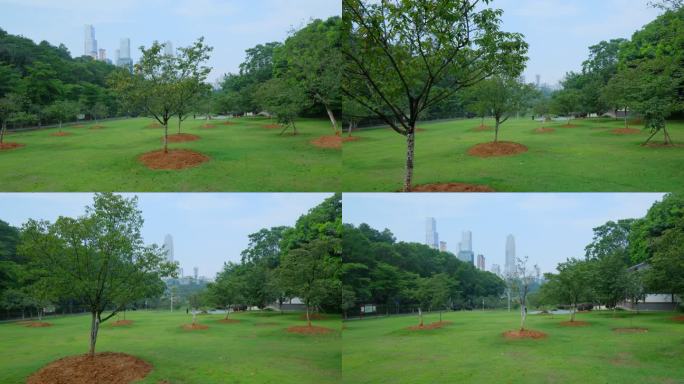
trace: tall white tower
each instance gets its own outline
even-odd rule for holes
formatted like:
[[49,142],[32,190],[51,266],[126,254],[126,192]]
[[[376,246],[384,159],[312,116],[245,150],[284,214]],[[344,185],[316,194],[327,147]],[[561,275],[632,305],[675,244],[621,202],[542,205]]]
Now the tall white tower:
[[462,251],[472,251],[472,232],[470,231],[463,231],[462,233],[461,248]]
[[95,31],[93,25],[85,25],[84,34],[84,55],[93,57],[94,59],[98,59],[98,54],[97,41],[95,38]]
[[164,53],[167,57],[168,56],[174,57],[175,55],[174,47],[172,42],[169,40],[167,40],[164,44]]
[[173,262],[174,260],[174,251],[173,240],[172,235],[168,234],[165,236],[164,243],[164,247],[166,251],[166,258],[168,262]]
[[513,235],[509,234],[506,239],[505,258],[505,262],[504,273],[506,277],[510,277],[516,275],[516,259],[515,240]]
[[425,244],[429,246],[434,249],[439,249],[439,239],[438,234],[436,231],[436,222],[434,218],[430,217],[426,219],[426,240]]

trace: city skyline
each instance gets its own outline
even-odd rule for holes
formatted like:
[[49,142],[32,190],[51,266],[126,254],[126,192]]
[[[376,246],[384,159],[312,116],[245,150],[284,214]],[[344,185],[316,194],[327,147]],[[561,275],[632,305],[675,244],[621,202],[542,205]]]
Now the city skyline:
[[[438,225],[441,240],[453,244],[462,237],[462,231],[469,230],[473,233],[475,250],[486,257],[488,263],[505,267],[505,253],[506,237],[511,233],[515,238],[517,256],[529,256],[528,266],[538,264],[542,273],[554,272],[557,264],[569,258],[584,258],[584,247],[591,242],[594,228],[610,220],[643,217],[650,206],[663,197],[663,193],[532,193],[520,195],[513,193],[483,194],[415,194],[407,195],[364,193],[344,193],[343,198],[344,209],[343,222],[357,225],[365,223],[378,230],[389,229],[399,241],[424,243],[424,231],[418,229],[426,217],[434,217]],[[458,255],[452,248],[451,253]]]

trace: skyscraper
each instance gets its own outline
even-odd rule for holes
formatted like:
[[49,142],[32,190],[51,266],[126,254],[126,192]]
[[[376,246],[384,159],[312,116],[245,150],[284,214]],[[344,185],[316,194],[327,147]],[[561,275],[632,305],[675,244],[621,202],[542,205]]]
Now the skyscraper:
[[469,231],[462,231],[462,238],[459,244],[459,248],[458,257],[461,261],[468,263],[473,264],[475,263],[475,256],[472,250],[472,233]]
[[104,49],[99,49],[98,52],[98,60],[101,61],[107,61],[107,57],[106,50]]
[[501,276],[501,269],[499,264],[492,264],[490,271],[491,272],[498,276]]
[[196,283],[198,280],[198,267],[194,267],[193,269],[194,273],[194,279]]
[[85,25],[84,36],[84,56],[90,56],[95,59],[98,59],[98,54],[97,41],[95,38],[95,31],[93,25]]
[[174,50],[173,43],[169,40],[168,39],[165,43],[164,50],[164,54],[167,56],[175,56],[175,52]]
[[436,222],[434,218],[430,217],[426,219],[426,240],[425,244],[429,246],[434,249],[439,249],[439,241],[438,234],[436,231]]
[[173,239],[171,235],[167,234],[165,237],[164,242],[164,248],[166,251],[166,258],[168,262],[173,262],[174,260],[174,252]]
[[446,252],[447,250],[447,243],[443,241],[440,241],[439,244],[439,250],[442,252]]
[[485,271],[485,259],[484,255],[480,254],[477,257],[477,268],[482,271]]
[[516,275],[516,261],[515,240],[513,235],[509,234],[506,241],[505,256],[505,261],[504,274],[508,277]]
[[540,88],[541,85],[540,76],[538,73],[535,77],[536,77],[536,87],[539,88]]
[[130,53],[130,38],[122,38],[120,41],[120,46],[117,56],[118,56],[116,64],[117,66],[126,68],[130,71],[132,71],[133,63]]

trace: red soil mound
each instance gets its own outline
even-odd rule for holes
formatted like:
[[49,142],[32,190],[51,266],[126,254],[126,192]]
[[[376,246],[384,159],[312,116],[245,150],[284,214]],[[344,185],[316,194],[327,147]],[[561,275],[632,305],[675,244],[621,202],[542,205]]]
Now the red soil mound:
[[[323,320],[327,319],[327,316],[317,313],[313,313],[309,314],[310,319],[315,320]],[[302,314],[299,318],[301,319],[299,320],[305,320],[307,319],[306,314]]]
[[567,326],[571,327],[580,326],[586,326],[590,325],[590,323],[582,321],[566,321],[559,324],[562,326]]
[[543,339],[547,337],[545,333],[537,331],[527,330],[517,330],[513,331],[508,331],[503,333],[503,336],[507,339],[511,340],[520,339]]
[[311,335],[322,334],[327,334],[332,332],[332,330],[328,328],[315,326],[292,326],[287,328],[287,332],[292,333]]
[[26,327],[38,327],[36,328],[44,327],[48,327],[52,326],[52,324],[47,322],[28,322],[24,324],[22,324]]
[[111,384],[125,384],[140,380],[149,374],[153,367],[149,363],[127,354],[106,352],[97,354],[92,358],[87,355],[70,356],[55,361],[47,365],[29,377],[25,383],[30,384],[84,384],[88,383]]
[[617,333],[625,333],[629,334],[632,333],[644,333],[648,332],[648,328],[632,327],[630,328],[614,328],[613,330]]
[[262,125],[262,128],[269,129],[275,129],[282,128],[282,126],[277,124],[270,124],[266,125]]
[[317,147],[321,148],[332,149],[341,149],[343,140],[341,136],[322,136],[322,137],[312,140],[310,143]]
[[618,135],[627,135],[640,134],[642,130],[630,128],[618,128],[620,129],[615,129],[611,130],[611,133]]
[[104,129],[105,127],[106,126],[98,125],[93,125],[95,126],[91,126],[89,129],[93,130]]
[[678,322],[684,322],[684,315],[680,315],[680,316],[673,317],[672,320]]
[[225,125],[236,125],[237,123],[229,121],[226,121],[221,124]]
[[[181,142],[197,141],[200,137],[195,135],[183,133],[178,134],[168,135],[168,142],[176,143]],[[162,136],[162,140],[163,142],[163,138]]]
[[200,324],[186,324],[181,327],[185,330],[205,330],[209,328],[208,326]]
[[472,156],[481,157],[485,158],[490,157],[509,156],[527,152],[528,148],[524,145],[512,142],[506,142],[502,141],[500,142],[494,142],[479,144],[468,150],[468,154]]
[[538,128],[533,131],[534,133],[538,133],[539,134],[555,132],[555,129],[551,128],[541,127],[543,128]]
[[228,324],[239,323],[240,321],[241,320],[234,319],[222,319],[217,321],[220,323]]
[[480,126],[473,128],[472,131],[476,132],[489,131],[493,129],[492,127],[484,125],[480,125]]
[[342,142],[348,142],[359,141],[360,139],[360,137],[349,136],[346,136],[342,137]]
[[416,133],[421,132],[426,132],[427,130],[428,129],[420,128],[415,128],[415,131]]
[[428,330],[439,329],[451,324],[453,324],[453,322],[449,321],[443,321],[439,322],[434,322],[427,325],[419,326],[421,325],[408,327],[406,329],[413,331]]
[[133,324],[133,321],[131,320],[119,320],[113,323],[112,324],[113,327],[122,326],[127,326]]
[[207,129],[211,129],[216,127],[216,125],[212,124],[204,124],[200,126],[200,128]]
[[150,169],[171,170],[177,170],[187,168],[195,167],[209,160],[209,157],[197,152],[181,149],[176,149],[174,150],[170,150],[166,153],[162,150],[145,153],[139,157],[139,161]]
[[18,148],[26,146],[24,144],[14,143],[2,143],[4,144],[0,144],[0,151],[7,150],[17,149]]
[[51,136],[60,137],[69,136],[73,133],[69,132],[62,132],[64,131],[60,132],[52,133]]
[[429,184],[419,185],[412,187],[411,191],[414,192],[495,192],[493,189],[485,185],[479,185],[460,183],[435,183],[433,184]]

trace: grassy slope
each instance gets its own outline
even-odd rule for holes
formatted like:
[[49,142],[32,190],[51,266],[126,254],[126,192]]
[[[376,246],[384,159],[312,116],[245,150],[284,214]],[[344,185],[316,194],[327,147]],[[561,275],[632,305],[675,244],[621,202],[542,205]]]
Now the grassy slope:
[[[675,323],[669,320],[674,314],[652,313],[633,316],[626,314],[614,319],[609,313],[578,314],[578,320],[592,322],[588,327],[560,327],[559,322],[568,320],[568,316],[529,315],[527,328],[548,333],[548,339],[506,341],[500,333],[519,327],[519,314],[515,312],[461,312],[445,314],[443,319],[453,321],[453,325],[438,330],[411,332],[403,329],[418,322],[414,316],[347,322],[344,334],[343,383],[377,383],[382,382],[419,384],[424,383],[670,383],[684,383],[684,323]],[[650,331],[644,334],[615,334],[613,327],[648,327]],[[439,315],[433,314],[426,317],[426,322],[437,321]]]
[[[165,312],[129,312],[127,318],[135,322],[129,327],[113,327],[107,322],[101,327],[97,348],[98,352],[111,351],[131,354],[150,362],[155,368],[142,383],[156,383],[164,379],[173,384],[199,383],[334,383],[340,380],[340,355],[341,351],[340,322],[337,318],[314,322],[315,325],[336,329],[333,334],[309,336],[286,333],[285,328],[294,325],[306,325],[296,314],[258,313],[230,315],[242,322],[235,324],[222,324],[215,321],[224,317],[219,315],[198,316],[199,322],[211,328],[201,331],[186,331],[180,328],[182,324],[190,323],[192,318],[182,311],[173,313]],[[47,363],[65,356],[86,353],[88,345],[89,319],[88,315],[48,320],[55,325],[45,328],[28,328],[15,324],[0,324],[0,383],[24,383],[26,377]],[[279,324],[263,326],[255,324],[275,322]]]
[[[606,119],[580,120],[572,121],[578,128],[562,128],[563,123],[547,123],[543,126],[556,128],[556,133],[536,134],[532,131],[542,125],[530,120],[511,120],[502,125],[499,140],[519,142],[529,147],[529,152],[517,156],[481,159],[467,155],[467,150],[475,144],[493,141],[494,132],[472,132],[480,123],[480,119],[418,124],[428,131],[417,133],[414,184],[445,182],[460,182],[489,185],[498,191],[568,192],[573,191],[665,191],[684,190],[684,147],[672,148],[646,148],[639,145],[648,137],[647,131],[637,135],[618,136],[610,133],[610,129],[623,127],[623,122]],[[346,170],[343,174],[343,191],[395,191],[401,189],[404,169],[405,138],[388,129],[376,129],[357,133],[361,141],[344,143],[343,162]],[[684,122],[672,122],[668,124],[672,138],[676,143],[684,144]],[[493,126],[493,121],[486,121],[487,125]]]
[[[199,135],[201,140],[193,142],[170,144],[170,148],[186,148],[201,152],[213,159],[197,168],[180,171],[150,171],[136,160],[140,154],[161,148],[162,128],[146,128],[152,121],[148,119],[133,119],[104,123],[106,129],[92,130],[87,127],[63,129],[74,135],[66,137],[53,137],[54,129],[8,135],[6,141],[27,144],[24,148],[0,152],[0,191],[176,191],[335,191],[339,189],[341,151],[313,147],[308,141],[324,135],[331,135],[332,131],[327,120],[304,120],[297,124],[301,131],[299,136],[279,136],[279,130],[261,128],[270,121],[261,119],[240,119],[238,125],[226,126],[217,121],[209,121],[217,127],[213,129],[199,129],[206,121],[191,119],[184,123],[184,132]],[[175,133],[175,121],[171,121],[169,133]]]

